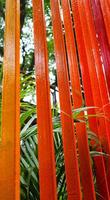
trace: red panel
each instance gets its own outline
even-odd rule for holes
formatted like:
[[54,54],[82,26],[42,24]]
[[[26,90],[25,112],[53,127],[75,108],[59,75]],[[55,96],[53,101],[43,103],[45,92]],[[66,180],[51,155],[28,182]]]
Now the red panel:
[[69,83],[67,66],[66,61],[66,56],[65,51],[64,40],[62,30],[60,15],[59,10],[59,5],[57,0],[51,0],[52,19],[53,23],[54,40],[55,48],[55,52],[57,68],[58,83],[60,99],[61,116],[62,128],[63,144],[64,150],[64,154],[66,173],[66,178],[67,186],[68,200],[81,200],[80,182],[79,178],[78,165],[76,151],[76,142],[74,133],[74,129],[72,115],[72,111],[70,94]]
[[80,165],[80,169],[82,184],[84,199],[85,200],[96,200],[95,192],[94,187],[93,176],[92,172],[90,156],[89,152],[88,139],[86,129],[86,125],[83,123],[76,123],[76,131],[78,142],[79,161]]
[[96,32],[98,35],[98,41],[100,45],[102,57],[104,65],[106,76],[109,92],[110,94],[110,66],[109,68],[110,64],[110,46],[109,46],[106,32],[103,16],[101,11],[100,2],[99,0],[92,0],[91,2],[94,16],[94,20],[96,31]]
[[88,2],[84,3],[85,11],[87,22],[87,24],[90,36],[91,44],[93,51],[92,50],[94,59],[97,75],[97,76],[99,83],[100,90],[102,102],[103,104],[104,105],[108,103],[109,103],[109,97],[108,88],[107,86],[105,74],[102,66],[101,58],[99,50],[98,42],[96,37],[96,33],[94,25],[94,22],[92,14],[91,7],[89,0],[86,1]]
[[50,95],[49,83],[48,68],[47,48],[46,41],[46,34],[44,18],[42,1],[40,0],[33,0],[34,25],[34,33],[35,55],[35,66],[36,74],[37,96],[37,112],[38,134],[38,145],[39,167],[40,189],[40,199],[43,200],[57,200],[56,183],[55,163],[54,152],[53,134],[52,127],[52,118],[51,114]]
[[[100,92],[99,87],[97,76],[95,68],[95,61],[93,57],[93,51],[91,51],[92,47],[92,45],[89,33],[87,28],[86,19],[86,15],[85,17],[84,12],[83,5],[80,0],[79,13],[80,13],[80,17],[82,25],[83,35],[85,42],[86,51],[87,55],[89,69],[90,73],[91,83],[93,95],[94,101],[96,106],[100,107],[100,106],[102,107],[103,105],[101,100],[101,96]],[[110,146],[109,137],[108,138],[109,131],[108,133],[105,126],[105,122],[103,118],[101,119],[99,119],[99,137],[104,149],[107,153],[110,153]],[[102,85],[102,83],[100,83],[100,88]],[[107,89],[102,87],[101,89]],[[109,175],[109,170],[108,172],[108,177]],[[108,182],[110,181],[109,179]],[[95,91],[94,89],[95,87]],[[86,10],[85,11],[86,13]]]
[[5,37],[4,54],[3,77],[3,87],[2,110],[2,139],[0,145],[0,199],[7,200],[19,200],[20,198],[20,137],[19,139],[20,133],[20,125],[19,121],[20,117],[20,108],[19,93],[20,95],[19,88],[20,84],[19,77],[20,73],[19,56],[19,44],[20,38],[19,34],[20,30],[20,26],[19,22],[20,16],[20,9],[19,0],[15,1],[16,0],[7,0],[6,3],[6,16]]
[[[102,67],[100,55],[98,46],[98,42],[97,42],[95,30],[94,23],[92,16],[91,10],[90,8],[90,4],[88,0],[87,0],[86,4],[84,3],[85,10],[86,16],[87,21],[90,35],[92,48],[93,50],[93,54],[96,68],[99,84],[99,85],[101,96],[103,107],[102,111],[105,112],[105,116],[106,128],[108,129],[106,129],[108,133],[109,136],[110,134],[109,135],[110,130],[109,132],[110,123],[109,121],[110,117],[109,106],[110,108],[109,103],[109,97],[108,90],[105,77],[104,75],[105,75]],[[110,171],[108,174],[107,172],[107,177],[109,177],[110,175],[109,176]],[[109,178],[108,183],[108,184],[110,183]],[[109,162],[108,165],[109,167]],[[108,109],[108,113],[107,111]]]
[[[100,91],[99,84],[96,71],[95,65],[95,61],[93,56],[92,45],[90,36],[89,31],[87,26],[87,22],[85,12],[83,5],[83,2],[82,4],[80,0],[78,8],[79,10],[80,16],[80,20],[82,28],[83,35],[82,35],[84,39],[84,43],[86,51],[87,59],[88,63],[88,67],[89,71],[91,84],[93,97],[94,101],[94,105],[97,107],[102,108],[103,104],[102,103],[101,95]],[[102,121],[100,124],[101,129],[100,127],[100,135],[99,135],[103,145],[104,145],[105,149],[106,149],[107,142],[109,142],[109,139],[107,133],[106,135],[106,131],[104,123],[103,122],[103,127],[102,125]],[[109,150],[109,143],[108,145],[108,152]],[[108,139],[108,141],[104,141],[106,140]],[[104,89],[103,87],[102,89]],[[105,136],[104,134],[105,132]],[[100,119],[99,120],[100,122]]]
[[101,7],[103,16],[106,29],[108,39],[109,45],[110,47],[110,1],[109,0],[105,0],[104,2],[104,0],[100,0]]
[[[78,1],[76,2],[72,1],[72,5],[74,17],[75,26],[77,39],[78,45],[79,54],[80,58],[81,68],[83,80],[85,93],[86,99],[91,97],[91,93],[93,96],[94,101],[90,99],[91,100],[90,105],[92,105],[100,107],[102,106],[99,96],[100,96],[99,86],[97,80],[96,74],[94,66],[94,62],[91,51],[91,44],[89,34],[87,31],[87,28],[85,15],[83,11],[80,7],[82,3],[82,1]],[[98,187],[100,188],[100,194],[102,194],[107,200],[108,198],[108,191],[106,177],[104,165],[103,160],[102,158],[97,158],[95,163],[98,168],[99,173],[97,173]],[[91,122],[90,127],[93,131],[94,130],[92,126],[95,126],[96,130],[95,132],[100,136],[101,142],[102,140],[105,144],[105,148],[106,148],[106,143],[105,143],[104,138],[105,138],[103,135],[105,132],[105,127],[104,120],[102,119],[100,119],[100,124],[97,128],[97,124]],[[102,192],[101,189],[101,188],[102,186],[105,191],[106,192]],[[103,174],[103,181],[101,180],[102,178],[102,172]],[[88,107],[88,101],[86,101]],[[81,16],[79,16],[79,11],[80,13]],[[97,91],[98,93],[95,92]]]

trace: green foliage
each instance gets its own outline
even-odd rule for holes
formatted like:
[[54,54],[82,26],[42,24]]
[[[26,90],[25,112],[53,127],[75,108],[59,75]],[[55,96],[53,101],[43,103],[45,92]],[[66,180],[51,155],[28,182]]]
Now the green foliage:
[[[38,152],[38,135],[37,126],[36,121],[37,123],[36,105],[30,101],[26,103],[23,99],[28,93],[26,89],[21,90],[21,95],[22,99],[21,104],[21,118],[20,116],[21,122],[21,175],[21,199],[24,200],[30,199],[34,200],[39,199],[39,171]],[[56,171],[57,185],[58,199],[61,200],[66,200],[67,198],[66,183],[65,176],[64,155],[63,151],[62,138],[62,133],[60,117],[59,109],[57,107],[55,114],[53,112],[53,121],[54,143],[55,148],[56,166]],[[88,141],[90,149],[91,162],[93,170],[93,174],[95,187],[96,187],[96,180],[94,168],[94,156],[107,156],[106,154],[98,152],[96,147],[100,146],[100,144],[97,135],[88,129]],[[83,110],[83,113],[89,109],[93,109],[93,107],[83,107],[85,108],[81,108],[73,110],[73,118],[75,123],[78,123],[80,114]],[[30,75],[26,76],[26,78],[24,74],[24,79],[22,76],[22,79],[21,84],[30,85],[32,86],[32,92],[30,88],[29,94],[30,93],[32,94],[34,84],[32,84],[31,81],[34,83],[36,81],[30,79]],[[91,146],[91,140],[94,141],[94,146]],[[77,151],[78,153],[78,148]]]
[[[38,151],[38,135],[36,121],[37,121],[36,110],[35,105],[33,105],[29,103],[21,103],[21,108],[25,108],[26,105],[26,109],[22,111],[21,116],[21,168],[21,199],[25,200],[26,199],[39,199],[39,176]],[[57,181],[58,189],[57,187],[58,194],[58,198],[62,200],[66,200],[67,198],[66,185],[65,174],[64,157],[62,141],[62,135],[60,117],[58,112],[57,114],[59,115],[53,117],[54,138],[55,151],[56,161],[56,173]],[[106,154],[98,152],[97,148],[100,144],[96,134],[88,130],[88,140],[90,149],[91,163],[93,168],[94,184],[96,184],[96,180],[94,172],[94,164],[93,160],[94,156],[99,156],[103,155],[105,156]],[[74,110],[74,116],[76,116],[76,118],[74,118],[74,122],[78,120],[78,115],[77,116]],[[79,114],[82,110],[86,110],[90,108],[84,108],[80,109],[79,110]],[[92,146],[91,145],[91,140],[95,142],[94,147]],[[77,108],[77,112],[78,114],[78,109]]]

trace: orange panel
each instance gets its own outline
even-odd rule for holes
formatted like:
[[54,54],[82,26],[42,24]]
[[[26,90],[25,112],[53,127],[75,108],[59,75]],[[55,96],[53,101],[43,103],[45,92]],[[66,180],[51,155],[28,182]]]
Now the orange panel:
[[95,192],[94,187],[93,176],[92,172],[90,156],[88,143],[88,139],[86,130],[86,126],[85,123],[76,123],[76,131],[78,142],[79,161],[80,163],[80,169],[82,184],[84,199],[85,200],[96,200]]
[[[72,7],[74,19],[74,24],[75,28],[76,36],[77,43],[79,56],[80,62],[81,71],[82,75],[82,80],[84,88],[84,92],[85,96],[86,106],[94,106],[94,104],[92,92],[91,86],[89,73],[87,60],[85,55],[84,42],[82,36],[82,32],[79,21],[79,16],[77,8],[77,2],[73,1],[72,2]],[[97,126],[96,119],[94,118],[89,118],[90,127],[92,131],[97,132]],[[89,110],[88,113],[89,115],[94,114],[95,114],[95,110],[93,109]]]
[[62,3],[63,12],[64,20],[65,35],[67,50],[69,66],[70,75],[72,88],[73,100],[74,108],[78,108],[82,107],[83,103],[82,101],[82,97],[80,81],[80,77],[79,73],[77,57],[75,44],[74,37],[73,29],[72,24],[70,10],[69,4],[68,0],[63,0]]
[[58,84],[60,99],[61,116],[62,130],[63,143],[64,151],[64,155],[66,174],[66,180],[67,186],[68,200],[81,200],[80,182],[79,178],[78,165],[76,150],[76,142],[74,132],[74,128],[72,116],[72,111],[70,93],[69,85],[68,72],[66,61],[66,56],[65,51],[64,40],[62,31],[62,27],[59,10],[59,5],[57,0],[51,0],[51,5],[52,17],[53,27],[54,37],[55,51],[57,70]]
[[6,0],[6,17],[5,38],[4,55],[3,78],[3,88],[2,111],[2,140],[0,146],[0,199],[3,200],[19,200],[20,198],[20,138],[19,140],[20,134],[20,121],[19,123],[20,116],[20,112],[19,89],[20,85],[19,76],[20,72],[19,59],[19,46],[20,38],[19,34],[20,30],[20,25],[19,21],[20,17],[20,9],[19,0],[15,1],[16,0]]
[[35,55],[35,68],[36,72],[37,98],[37,112],[38,134],[38,145],[39,167],[40,189],[40,199],[43,200],[57,200],[56,179],[55,166],[54,145],[53,141],[52,120],[51,112],[50,97],[49,80],[48,71],[48,61],[47,54],[46,35],[45,24],[43,10],[42,0],[33,0],[34,25],[34,33]]

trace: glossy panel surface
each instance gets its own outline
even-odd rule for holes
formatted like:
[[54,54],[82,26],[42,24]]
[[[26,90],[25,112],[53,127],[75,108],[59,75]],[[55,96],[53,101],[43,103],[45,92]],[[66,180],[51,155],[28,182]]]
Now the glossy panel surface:
[[20,118],[20,113],[19,90],[20,85],[19,76],[19,72],[20,68],[19,63],[19,46],[20,36],[19,38],[20,25],[19,20],[20,16],[20,9],[19,0],[6,0],[6,19],[5,36],[4,55],[3,78],[3,88],[2,111],[2,140],[0,146],[0,199],[11,200],[16,200],[20,199],[20,143],[19,139],[20,135],[20,126],[19,128],[20,122],[19,123]]
[[41,0],[33,0],[34,25],[34,34],[35,56],[35,62],[36,78],[37,100],[37,112],[38,134],[38,145],[39,167],[40,189],[40,199],[43,200],[57,200],[56,181],[55,165],[54,150],[53,136],[52,123],[51,109],[50,100],[50,92],[49,85],[48,66],[47,50],[46,39],[46,34],[44,17],[43,4]]
[[105,71],[106,75],[106,76],[109,92],[110,95],[110,66],[109,68],[110,64],[110,44],[109,46],[106,30],[104,20],[101,9],[100,1],[98,0],[92,0],[91,2],[94,18],[95,27],[98,38],[99,46],[100,44],[101,53],[103,61]]
[[94,187],[93,176],[92,172],[90,156],[88,143],[88,139],[86,129],[86,124],[82,123],[76,123],[76,133],[78,142],[78,146],[79,158],[80,168],[82,184],[83,192],[84,196],[84,200],[96,200],[95,190]]
[[72,88],[73,102],[73,106],[74,108],[78,108],[82,107],[83,102],[82,99],[81,87],[80,78],[78,62],[77,54],[76,50],[74,34],[73,30],[73,26],[72,21],[71,12],[68,0],[63,0],[62,2],[62,6],[64,19],[65,37],[66,41],[66,45],[68,57],[69,67],[71,82]]
[[80,182],[79,177],[78,164],[76,150],[76,144],[74,132],[74,128],[72,116],[72,112],[71,101],[69,83],[68,73],[66,59],[66,55],[65,51],[64,40],[60,15],[59,8],[59,4],[57,0],[51,0],[51,7],[52,15],[53,29],[54,37],[55,53],[57,69],[58,84],[60,99],[61,118],[62,128],[62,135],[63,139],[64,155],[65,163],[66,177],[68,200],[81,200]]
[[[80,1],[72,1],[72,6],[74,18],[76,33],[77,40],[78,46],[78,50],[80,58],[81,67],[83,83],[84,83],[85,96],[88,101],[86,99],[86,102],[87,106],[91,105],[99,107],[103,106],[102,105],[100,101],[102,101],[101,100],[97,94],[96,90],[98,90],[98,94],[99,92],[99,87],[95,70],[93,62],[93,56],[92,54],[90,45],[91,43],[89,40],[89,36],[87,28],[85,14],[83,10],[82,9],[82,0]],[[100,166],[99,167],[97,175],[98,186],[101,193],[101,187],[105,188],[105,192],[102,192],[103,196],[105,195],[105,198],[109,198],[108,193],[107,181],[106,176],[103,158],[99,158],[95,159],[96,166]],[[103,119],[100,119],[100,126],[98,125],[99,123],[99,119],[96,118],[96,123],[95,121],[91,121],[89,120],[90,125],[90,129],[94,131],[94,132],[98,134],[101,141],[105,142],[105,149],[106,147],[106,143],[104,139],[105,129],[105,124]],[[102,178],[101,172],[102,174],[103,172],[103,181],[101,180]],[[92,96],[93,99],[91,99],[91,94]],[[92,113],[94,112],[92,111],[91,111]],[[83,52],[82,50],[83,48]]]

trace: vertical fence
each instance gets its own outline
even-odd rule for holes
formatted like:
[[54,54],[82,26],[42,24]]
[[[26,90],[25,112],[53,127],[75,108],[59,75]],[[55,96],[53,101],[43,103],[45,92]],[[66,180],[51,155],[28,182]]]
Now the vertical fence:
[[[110,97],[110,39],[109,35],[110,23],[110,4],[109,0],[104,1],[102,0],[50,0],[51,13],[54,41],[55,58],[57,69],[58,88],[59,92],[62,133],[63,146],[67,193],[67,200],[80,200],[83,198],[86,200],[96,200],[96,195],[94,185],[87,133],[88,129],[96,133],[100,141],[101,146],[97,149],[100,153],[104,152],[110,155],[110,105],[109,101]],[[19,79],[20,75],[19,53],[20,31],[20,4],[19,0],[6,0],[6,21],[5,32],[4,55],[3,82],[2,115],[2,133],[0,147],[0,199],[9,200],[16,200],[20,199],[20,123],[20,100],[19,96],[20,90],[20,83]],[[52,120],[50,98],[50,88],[48,62],[48,53],[46,41],[46,32],[44,6],[44,1],[40,0],[33,0],[33,14],[34,36],[35,58],[36,83],[37,113],[38,135],[39,173],[40,195],[40,200],[54,200],[58,199],[57,194],[57,189],[56,170]],[[108,155],[107,160],[102,155],[94,158],[97,187],[99,193],[102,198],[106,200],[110,200],[110,159]],[[86,111],[86,115],[83,108],[79,118],[84,121],[74,122],[73,115],[73,110],[84,106],[93,108]],[[76,143],[78,143],[78,156],[77,151]],[[91,114],[95,117],[90,118]],[[99,117],[100,113],[104,114]],[[88,117],[88,125],[86,122]]]

